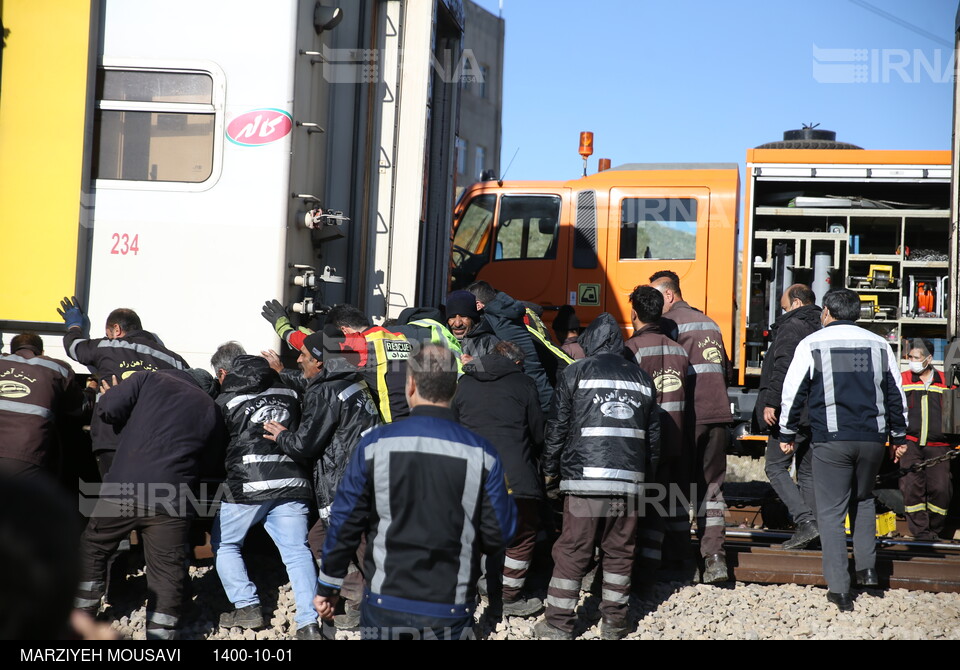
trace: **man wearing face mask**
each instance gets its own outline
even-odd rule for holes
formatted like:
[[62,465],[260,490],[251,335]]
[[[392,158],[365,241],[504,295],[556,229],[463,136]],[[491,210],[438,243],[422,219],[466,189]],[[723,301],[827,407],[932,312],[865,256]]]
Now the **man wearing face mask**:
[[[907,469],[918,462],[944,455],[952,447],[941,429],[942,397],[947,387],[942,373],[933,367],[933,343],[924,337],[912,340],[908,356],[909,370],[902,373],[902,383],[907,401],[907,445],[900,458],[901,469]],[[945,461],[919,471],[907,474],[901,478],[899,484],[904,500],[906,518],[910,534],[917,539],[936,541],[943,529],[951,495],[951,482],[950,463]]]
[[[771,345],[763,360],[758,399],[756,409],[758,425],[769,428],[770,435],[765,452],[765,471],[772,486],[789,511],[796,527],[795,536],[783,544],[785,549],[802,549],[819,537],[815,513],[816,508],[812,470],[812,458],[809,453],[810,437],[809,419],[805,416],[801,417],[794,453],[786,454],[780,450],[778,422],[784,378],[800,341],[820,328],[821,308],[815,304],[815,294],[804,284],[793,284],[782,294],[780,304],[783,311],[771,328]],[[798,482],[795,483],[789,471],[795,455]]]

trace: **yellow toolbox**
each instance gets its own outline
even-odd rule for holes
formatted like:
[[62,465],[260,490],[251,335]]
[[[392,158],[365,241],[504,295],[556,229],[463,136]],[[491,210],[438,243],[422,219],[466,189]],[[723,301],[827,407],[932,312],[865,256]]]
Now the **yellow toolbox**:
[[[876,536],[879,537],[887,536],[896,531],[896,516],[894,512],[889,511],[876,515]],[[849,515],[846,515],[844,523],[846,534],[850,535],[850,526]]]

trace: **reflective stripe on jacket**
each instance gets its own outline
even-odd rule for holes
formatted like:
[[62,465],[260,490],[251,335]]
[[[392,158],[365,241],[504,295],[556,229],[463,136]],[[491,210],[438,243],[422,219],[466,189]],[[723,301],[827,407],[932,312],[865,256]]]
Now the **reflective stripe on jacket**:
[[695,420],[696,425],[731,423],[732,417],[727,391],[727,371],[729,363],[720,328],[712,319],[682,301],[673,304],[663,321],[676,323],[677,341],[688,352],[692,385],[688,384],[687,401],[693,400]]
[[942,400],[944,391],[948,390],[942,373],[934,369],[934,376],[929,387],[925,386],[919,375],[908,370],[902,373],[902,383],[907,405],[907,439],[923,446],[951,446],[942,430]]

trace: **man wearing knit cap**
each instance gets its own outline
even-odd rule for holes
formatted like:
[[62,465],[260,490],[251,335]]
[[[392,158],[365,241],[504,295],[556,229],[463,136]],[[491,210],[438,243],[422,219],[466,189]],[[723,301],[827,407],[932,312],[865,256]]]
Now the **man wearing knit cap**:
[[476,305],[476,298],[469,291],[459,290],[450,293],[447,298],[446,307],[447,324],[456,338],[462,343],[466,335],[475,328],[480,320],[480,315]]

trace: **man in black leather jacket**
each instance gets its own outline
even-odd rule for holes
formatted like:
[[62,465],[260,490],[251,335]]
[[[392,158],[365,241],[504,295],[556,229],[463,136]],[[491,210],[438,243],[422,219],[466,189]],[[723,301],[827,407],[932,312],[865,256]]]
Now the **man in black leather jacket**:
[[796,526],[795,536],[783,544],[785,549],[802,549],[819,537],[815,513],[816,508],[813,479],[809,421],[804,420],[797,436],[795,451],[798,483],[794,482],[789,472],[795,454],[785,454],[780,450],[778,425],[783,382],[799,342],[808,335],[820,329],[821,308],[815,304],[816,296],[806,285],[796,284],[789,287],[781,297],[780,303],[784,313],[777,318],[771,329],[772,343],[763,360],[758,399],[756,407],[757,421],[761,428],[768,428],[771,436],[767,444],[765,456],[765,471],[772,486],[789,511]]
[[217,574],[234,609],[220,616],[221,627],[259,628],[264,624],[256,586],[248,577],[241,551],[245,538],[252,526],[262,523],[279,550],[292,586],[296,604],[296,639],[320,639],[320,632],[312,602],[316,589],[316,567],[306,541],[309,512],[308,502],[313,496],[308,467],[281,453],[274,442],[264,437],[262,424],[269,420],[281,422],[296,430],[300,417],[299,394],[286,386],[264,358],[235,353],[243,351],[239,344],[231,342],[220,346],[212,359],[222,390],[216,401],[222,412],[230,437],[226,452],[226,483],[232,499],[222,501],[211,535],[211,542],[216,558]]
[[[327,529],[327,521],[337,488],[353,452],[363,433],[381,424],[376,405],[360,372],[346,357],[340,346],[345,338],[338,328],[328,324],[323,331],[311,334],[304,341],[298,361],[304,374],[284,375],[287,384],[302,391],[303,401],[300,426],[297,430],[288,430],[277,421],[269,421],[264,424],[267,439],[274,439],[280,451],[296,460],[313,463],[313,481],[320,518],[310,530],[308,540],[315,559],[320,560]],[[353,572],[344,590],[345,597],[352,603],[358,603],[362,595],[362,575]]]

